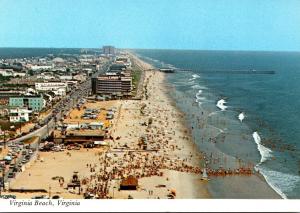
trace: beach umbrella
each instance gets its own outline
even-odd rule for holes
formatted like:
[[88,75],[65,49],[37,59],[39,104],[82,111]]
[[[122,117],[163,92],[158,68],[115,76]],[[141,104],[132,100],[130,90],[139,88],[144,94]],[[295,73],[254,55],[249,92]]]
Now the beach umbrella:
[[4,160],[8,160],[8,161],[12,160],[12,157],[8,156],[6,156],[5,155]]

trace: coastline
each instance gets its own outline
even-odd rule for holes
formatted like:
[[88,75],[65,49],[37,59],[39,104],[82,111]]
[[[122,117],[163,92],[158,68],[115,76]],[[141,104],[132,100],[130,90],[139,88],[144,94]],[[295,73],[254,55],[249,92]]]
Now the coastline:
[[[179,149],[176,154],[177,155],[183,158],[185,158],[187,154],[191,153],[194,156],[198,156],[192,159],[191,164],[197,167],[201,166],[200,163],[203,159],[203,157],[197,147],[192,138],[191,132],[186,126],[184,113],[180,111],[172,97],[167,94],[168,92],[166,74],[157,71],[144,71],[145,76],[144,80],[147,81],[147,79],[152,78],[148,84],[148,94],[149,96],[147,101],[148,103],[150,115],[155,116],[153,112],[157,112],[157,108],[161,108],[165,109],[166,116],[173,117],[171,116],[178,115],[174,119],[173,123],[176,122],[178,124],[173,130],[170,124],[168,131],[172,131],[176,130],[176,137],[178,139],[173,141],[174,145],[179,147],[180,146],[184,147],[184,151]],[[177,189],[178,193],[177,198],[183,198],[187,199],[192,198],[212,198],[208,190],[208,182],[199,180],[201,179],[201,174],[192,174],[169,170],[165,170],[167,178],[169,178],[169,183],[172,187]],[[142,60],[132,53],[131,56],[144,70],[151,69],[155,69],[152,65]],[[145,81],[143,86],[145,87],[147,83]],[[166,150],[169,152],[172,150]]]
[[[60,194],[63,198],[80,199],[83,195],[79,195],[74,191],[69,191],[65,189],[66,183],[62,185],[53,177],[60,176],[68,182],[74,171],[79,171],[80,178],[86,180],[87,184],[82,187],[86,190],[102,186],[101,174],[109,173],[112,177],[106,182],[108,192],[105,198],[126,199],[130,196],[136,199],[167,199],[172,191],[176,191],[175,199],[220,198],[280,198],[269,186],[263,177],[255,174],[250,176],[237,175],[229,176],[209,177],[209,181],[201,181],[201,172],[205,155],[194,139],[185,113],[177,106],[176,101],[171,97],[168,85],[168,74],[152,70],[153,66],[134,56],[136,55],[131,55],[143,70],[143,80],[141,84],[141,100],[117,100],[109,102],[99,102],[99,107],[113,107],[117,109],[111,132],[114,139],[108,140],[110,148],[59,152],[44,152],[39,154],[36,160],[27,165],[26,170],[21,173],[13,181],[11,185],[14,188],[43,189],[49,192],[43,194]],[[132,174],[138,176],[138,190],[115,190],[119,185],[122,178]],[[148,146],[146,152],[140,149],[138,142],[141,137],[146,137]],[[37,194],[29,193],[16,193],[17,198],[29,198]],[[121,174],[111,174],[112,168],[117,167]],[[151,118],[151,124],[143,125],[143,123],[148,123]]]
[[[249,176],[236,176],[223,178],[219,177],[212,177],[210,182],[209,181],[207,185],[208,192],[211,198],[226,198],[230,199],[232,198],[241,199],[239,198],[246,199],[280,199],[282,198],[268,183],[263,175],[258,173],[254,173],[253,175]],[[184,114],[178,106],[176,106],[176,102],[171,96],[167,94],[167,98],[169,99],[169,103],[179,112],[183,115]],[[171,82],[168,82],[165,72],[163,73],[164,82],[164,89],[167,90],[166,85]],[[183,127],[188,126],[187,120],[184,115],[181,121]],[[201,153],[201,148],[195,144],[195,142],[191,141],[195,146],[198,153]],[[189,136],[193,140],[191,133],[191,129],[188,130]],[[231,190],[234,193],[230,193]]]

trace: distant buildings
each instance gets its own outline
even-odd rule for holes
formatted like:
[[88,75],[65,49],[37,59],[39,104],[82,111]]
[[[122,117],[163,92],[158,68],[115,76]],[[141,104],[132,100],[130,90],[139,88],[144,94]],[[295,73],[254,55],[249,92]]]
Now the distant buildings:
[[0,75],[1,75],[5,77],[10,77],[8,76],[13,77],[22,77],[26,76],[26,73],[22,72],[17,72],[12,69],[0,69]]
[[64,99],[68,92],[79,88],[81,83],[85,81],[96,72],[107,67],[107,62],[115,57],[115,48],[111,46],[103,49],[109,55],[99,55],[98,51],[89,55],[68,54],[60,53],[55,55],[51,54],[43,57],[32,57],[4,59],[0,58],[0,115],[2,120],[13,122],[21,122],[30,120],[32,116],[37,116],[42,109],[51,109],[55,103]]
[[45,108],[46,103],[42,96],[20,96],[16,97],[9,97],[9,106],[14,107],[25,107],[29,109],[37,112],[43,109],[44,106]]
[[131,71],[128,66],[126,66],[130,61],[128,58],[124,57],[118,61],[120,63],[113,63],[106,72],[106,73],[97,77],[92,79],[92,92],[97,95],[103,96],[107,95],[113,97],[131,96],[132,86],[132,80]]
[[121,56],[117,56],[115,60],[115,63],[118,64],[122,64],[126,66],[127,67],[131,67],[131,62],[129,57]]
[[51,70],[53,67],[53,65],[33,65],[29,68],[34,71]]
[[36,91],[52,91],[57,95],[62,96],[66,95],[66,94],[68,90],[68,84],[64,82],[37,82],[39,83],[35,83],[35,87]]
[[115,55],[116,53],[115,47],[113,46],[103,46],[102,50],[103,52],[103,54],[108,55]]

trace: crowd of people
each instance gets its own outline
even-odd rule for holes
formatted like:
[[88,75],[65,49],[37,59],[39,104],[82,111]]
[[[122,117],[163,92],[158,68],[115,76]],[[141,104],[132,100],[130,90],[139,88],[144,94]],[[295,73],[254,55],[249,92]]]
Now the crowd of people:
[[[205,168],[208,176],[244,175],[251,175],[253,171],[251,167],[243,167],[232,169],[226,169],[221,167],[217,169],[209,168],[209,164],[204,153],[196,152],[191,152],[184,154],[180,152],[191,140],[188,129],[182,129],[182,134],[178,134],[175,127],[176,121],[174,118],[183,116],[182,113],[165,109],[158,104],[156,110],[149,109],[149,100],[153,94],[148,91],[154,88],[147,87],[152,76],[152,74],[145,82],[147,97],[141,104],[141,108],[142,116],[147,116],[154,121],[147,125],[145,133],[147,148],[146,150],[141,151],[138,142],[132,143],[126,143],[126,148],[121,150],[111,149],[104,153],[100,153],[99,160],[99,164],[104,166],[89,165],[91,173],[90,177],[84,179],[83,182],[86,187],[86,193],[94,194],[98,198],[110,198],[110,189],[113,185],[114,180],[122,180],[127,177],[132,176],[138,179],[146,177],[157,176],[164,176],[164,170],[171,170],[188,173],[199,174],[199,180],[204,168]],[[179,143],[175,141],[179,139],[186,143]]]

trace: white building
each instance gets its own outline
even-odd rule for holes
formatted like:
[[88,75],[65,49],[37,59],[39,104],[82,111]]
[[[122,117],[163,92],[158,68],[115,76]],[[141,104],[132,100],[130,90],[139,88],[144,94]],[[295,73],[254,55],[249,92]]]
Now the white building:
[[73,76],[71,75],[63,75],[58,77],[60,78],[58,79],[63,80],[72,80],[73,78]]
[[14,71],[11,69],[0,69],[0,75],[7,77],[8,76],[14,76]]
[[37,75],[37,76],[38,79],[51,80],[56,78],[54,77],[52,73],[52,75],[48,74],[47,74],[41,73],[43,74]]
[[33,71],[44,70],[48,70],[53,68],[53,65],[49,66],[43,65],[33,65],[30,67]]
[[64,88],[60,88],[58,89],[53,91],[56,96],[65,96],[66,94],[66,89]]
[[19,77],[17,76],[21,77],[25,77],[26,75],[26,73],[18,72],[14,72],[13,76],[14,74],[14,77]]
[[10,118],[10,122],[25,122],[29,121],[32,113],[32,111],[25,108],[18,108],[14,109],[10,109],[9,118]]
[[38,91],[52,91],[56,94],[61,96],[66,95],[66,93],[68,90],[68,84],[64,82],[38,82],[40,83],[35,83],[35,89]]

